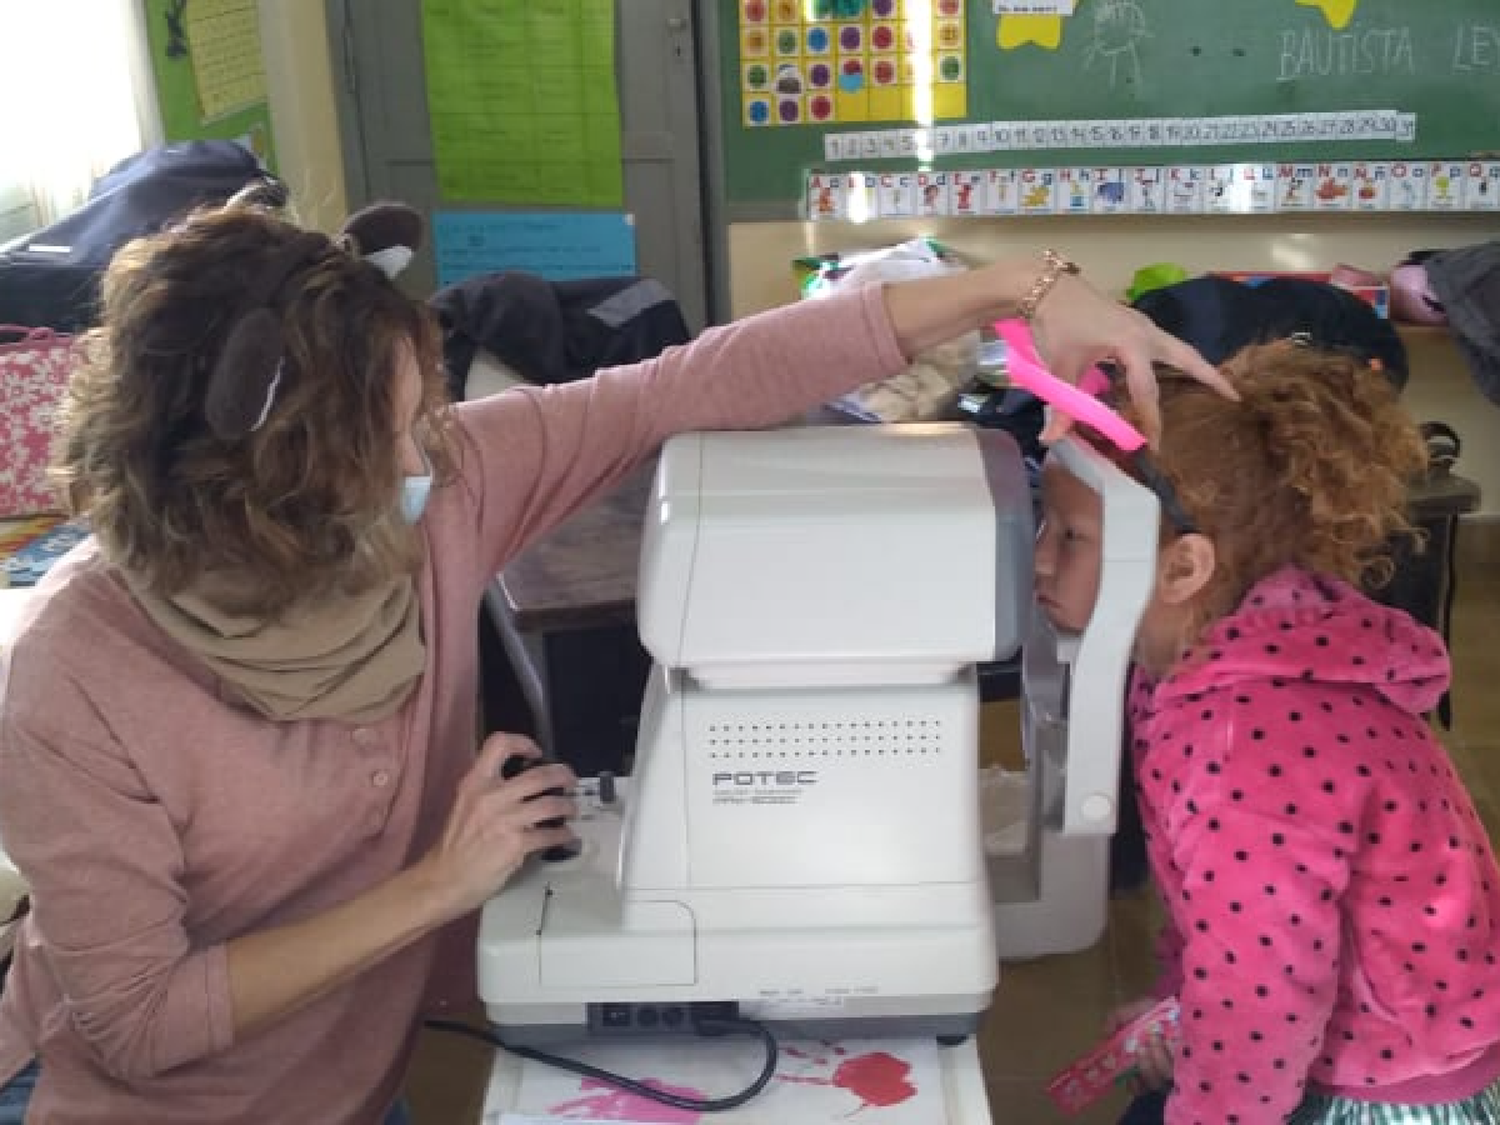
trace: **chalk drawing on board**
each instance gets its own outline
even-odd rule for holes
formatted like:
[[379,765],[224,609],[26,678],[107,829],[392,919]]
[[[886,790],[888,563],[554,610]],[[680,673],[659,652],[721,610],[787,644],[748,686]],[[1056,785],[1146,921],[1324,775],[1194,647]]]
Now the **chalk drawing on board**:
[[1152,35],[1143,9],[1137,0],[1100,0],[1094,9],[1093,38],[1085,53],[1085,67],[1092,68],[1096,62],[1109,67],[1109,81],[1111,88],[1117,87],[1121,80],[1138,85],[1141,80],[1141,68],[1138,48],[1140,43]]

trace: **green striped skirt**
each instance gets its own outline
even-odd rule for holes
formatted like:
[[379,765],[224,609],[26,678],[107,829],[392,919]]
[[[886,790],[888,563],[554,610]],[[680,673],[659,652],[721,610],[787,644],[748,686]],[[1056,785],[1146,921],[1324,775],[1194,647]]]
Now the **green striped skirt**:
[[1460,1101],[1427,1105],[1408,1105],[1362,1101],[1346,1097],[1322,1094],[1310,1094],[1287,1120],[1287,1125],[1500,1125],[1500,1081],[1486,1090]]

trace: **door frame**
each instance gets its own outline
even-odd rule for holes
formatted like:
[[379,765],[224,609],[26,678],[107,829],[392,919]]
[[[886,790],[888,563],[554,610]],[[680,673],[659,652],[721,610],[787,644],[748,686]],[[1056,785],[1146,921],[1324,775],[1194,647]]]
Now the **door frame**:
[[[684,10],[692,21],[697,98],[699,173],[697,180],[702,233],[701,250],[707,324],[723,323],[730,316],[729,277],[722,166],[721,83],[718,44],[721,23],[714,0],[688,0]],[[358,89],[359,74],[354,19],[360,0],[323,0],[336,109],[340,125],[338,133],[350,211],[371,202],[377,196],[371,182]],[[631,0],[616,0],[622,8]]]

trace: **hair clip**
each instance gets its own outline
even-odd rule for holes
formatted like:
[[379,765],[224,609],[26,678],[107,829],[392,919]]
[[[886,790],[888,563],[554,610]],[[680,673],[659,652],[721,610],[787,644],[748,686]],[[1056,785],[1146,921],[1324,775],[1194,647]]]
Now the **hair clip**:
[[275,307],[277,296],[293,276],[334,249],[325,235],[304,231],[275,252],[248,290],[241,314],[233,324],[210,371],[204,404],[205,417],[215,434],[223,440],[238,440],[266,423],[285,366],[283,317]]
[[419,212],[407,205],[394,202],[379,202],[357,211],[347,219],[339,233],[338,242],[353,255],[373,264],[392,280],[404,270],[423,243],[424,223]]
[[[319,232],[301,232],[273,253],[247,292],[242,309],[210,370],[204,403],[204,415],[215,435],[226,441],[239,440],[263,427],[271,415],[286,368],[284,314],[276,307],[278,296],[296,274],[339,248],[370,262],[388,278],[395,278],[409,263],[422,242],[423,220],[415,209],[399,203],[377,203],[348,217],[335,242]],[[240,206],[272,206],[285,195],[278,195],[279,181],[269,180],[248,186],[239,197]]]
[[285,368],[285,357],[283,356],[277,366],[272,379],[267,388],[265,399],[257,418],[250,426],[248,432],[255,432],[263,426],[272,410]]

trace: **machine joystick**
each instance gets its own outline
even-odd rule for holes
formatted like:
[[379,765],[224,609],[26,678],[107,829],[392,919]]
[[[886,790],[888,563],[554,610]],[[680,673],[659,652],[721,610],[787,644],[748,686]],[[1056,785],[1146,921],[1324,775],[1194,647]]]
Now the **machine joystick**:
[[[551,764],[551,760],[540,758],[528,758],[513,756],[505,761],[501,769],[501,779],[511,780],[532,769]],[[576,844],[554,846],[541,852],[539,857],[545,862],[559,862],[574,858],[579,854],[580,846]],[[563,827],[565,823],[563,818],[559,817],[537,822],[537,828],[556,828]],[[553,787],[536,795],[537,797],[566,795],[565,790],[560,787]]]

